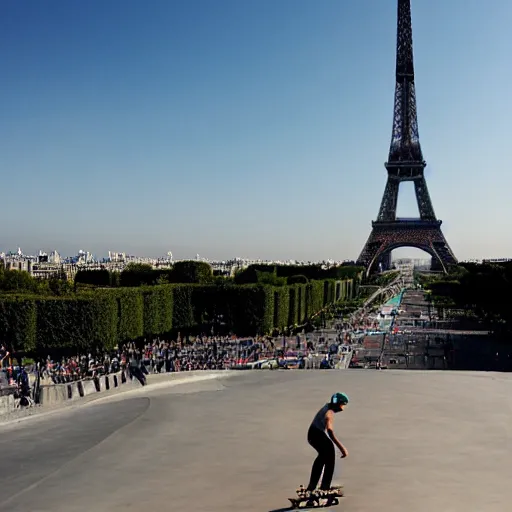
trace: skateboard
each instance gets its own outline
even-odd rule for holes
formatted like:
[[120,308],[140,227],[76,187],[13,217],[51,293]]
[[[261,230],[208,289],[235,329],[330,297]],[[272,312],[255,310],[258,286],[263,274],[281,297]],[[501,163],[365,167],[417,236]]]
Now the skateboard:
[[343,492],[342,487],[327,491],[322,490],[308,491],[302,486],[296,490],[298,497],[296,498],[288,498],[291,504],[291,508],[294,509],[304,508],[303,506],[312,508],[317,507],[315,508],[327,507],[339,504],[339,498],[343,496]]

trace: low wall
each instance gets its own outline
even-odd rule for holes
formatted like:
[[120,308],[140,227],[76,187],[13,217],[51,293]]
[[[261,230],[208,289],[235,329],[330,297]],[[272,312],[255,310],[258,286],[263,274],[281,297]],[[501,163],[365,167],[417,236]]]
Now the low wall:
[[[45,408],[49,408],[78,401],[94,395],[105,395],[135,388],[143,388],[137,379],[130,379],[128,372],[121,371],[117,373],[99,377],[95,379],[77,381],[64,384],[49,384],[41,385],[39,398],[40,406]],[[198,371],[194,372],[176,372],[157,374],[151,374],[147,376],[147,380],[148,384],[154,384],[162,381],[186,379],[199,374],[218,373],[224,373],[224,371],[213,372],[203,371]],[[0,418],[4,418],[15,411],[20,411],[21,409],[17,407],[18,399],[17,401],[12,394],[7,396],[0,396]]]
[[15,408],[15,403],[14,396],[12,394],[8,395],[0,396],[0,416],[2,416],[8,414],[14,410]]
[[[131,379],[128,371],[121,371],[116,373],[102,376],[92,379],[82,380],[64,384],[41,385],[41,390],[39,402],[43,406],[53,406],[64,402],[80,400],[86,397],[100,393],[112,391],[120,388],[139,387],[143,387],[135,378]],[[148,380],[152,382],[154,375],[148,375]],[[177,372],[177,375],[185,374],[190,372]],[[166,373],[167,377],[172,374]]]

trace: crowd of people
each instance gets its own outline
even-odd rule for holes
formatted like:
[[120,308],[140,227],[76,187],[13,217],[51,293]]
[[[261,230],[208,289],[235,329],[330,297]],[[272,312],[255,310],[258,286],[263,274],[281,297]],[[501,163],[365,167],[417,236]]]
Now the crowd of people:
[[[222,370],[244,367],[251,363],[275,358],[280,363],[278,367],[286,367],[286,355],[301,348],[302,358],[315,349],[311,343],[299,337],[283,338],[258,337],[248,338],[239,338],[235,336],[198,336],[191,338],[168,340],[157,338],[138,344],[130,342],[120,346],[115,350],[101,354],[91,354],[58,359],[50,355],[43,361],[19,364],[16,358],[12,359],[8,351],[2,345],[0,353],[0,389],[15,388],[18,395],[36,396],[35,388],[41,385],[67,383],[84,379],[91,379],[124,370],[126,378],[137,378],[144,386],[148,374],[205,370]],[[340,333],[336,342],[341,343],[343,338]]]
[[181,339],[170,341],[157,338],[146,342],[142,346],[134,343],[127,343],[110,352],[102,354],[90,354],[59,359],[54,359],[49,355],[44,362],[33,363],[22,366],[15,360],[9,359],[9,352],[2,346],[0,354],[1,363],[0,386],[15,386],[21,373],[36,374],[43,384],[60,384],[117,372],[121,370],[128,370],[130,375],[201,370],[224,370],[274,353],[275,347],[272,339],[262,337],[241,339],[234,336],[199,336],[191,339]]

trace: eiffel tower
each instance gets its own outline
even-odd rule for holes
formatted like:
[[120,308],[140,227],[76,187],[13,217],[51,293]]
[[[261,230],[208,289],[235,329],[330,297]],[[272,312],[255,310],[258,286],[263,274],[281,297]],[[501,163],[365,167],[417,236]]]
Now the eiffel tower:
[[[372,231],[356,263],[365,267],[367,274],[376,269],[385,270],[390,268],[392,250],[401,247],[415,247],[427,252],[432,258],[432,269],[446,271],[449,265],[458,263],[441,230],[442,221],[436,218],[424,175],[425,164],[419,140],[414,74],[411,14],[410,0],[398,0],[396,75],[392,136],[388,160],[385,164],[388,174],[387,181],[377,220],[372,222]],[[414,184],[419,213],[419,218],[397,218],[396,213],[398,194],[400,184],[411,180]]]

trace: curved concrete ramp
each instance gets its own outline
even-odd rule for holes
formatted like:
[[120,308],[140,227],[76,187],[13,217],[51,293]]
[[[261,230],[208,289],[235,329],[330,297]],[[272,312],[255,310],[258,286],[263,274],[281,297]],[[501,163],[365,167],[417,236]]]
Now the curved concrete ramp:
[[265,371],[241,372],[228,379],[208,381],[166,389],[162,388],[126,398],[119,396],[108,403],[95,404],[31,422],[1,432],[2,457],[0,511],[21,512],[106,512],[148,510],[223,512],[230,511],[265,512],[285,509],[298,484],[306,484],[315,452],[305,442],[307,428],[314,413],[334,391],[346,391],[352,400],[347,409],[336,417],[336,428],[351,454],[342,467],[347,496],[332,510],[397,512],[466,511],[504,512],[510,509],[512,490],[508,480],[512,472],[510,452],[512,405],[512,376],[495,374],[349,370],[340,371]]

